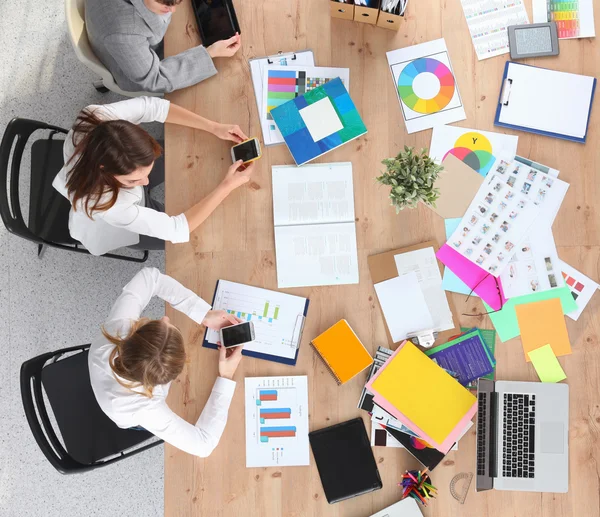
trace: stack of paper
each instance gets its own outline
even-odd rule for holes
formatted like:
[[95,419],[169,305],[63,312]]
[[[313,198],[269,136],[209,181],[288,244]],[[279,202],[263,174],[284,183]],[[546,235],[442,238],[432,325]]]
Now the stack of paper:
[[445,455],[468,426],[477,409],[476,398],[445,371],[409,342],[403,342],[390,358],[367,383],[367,390],[373,394],[373,402],[386,411],[421,440],[430,445]]

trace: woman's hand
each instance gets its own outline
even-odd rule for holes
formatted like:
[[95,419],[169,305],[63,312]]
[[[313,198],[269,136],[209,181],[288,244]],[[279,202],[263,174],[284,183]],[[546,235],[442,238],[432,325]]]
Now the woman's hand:
[[242,358],[242,352],[243,346],[239,346],[227,349],[219,343],[219,376],[227,379],[232,380],[236,370]]
[[214,43],[206,48],[211,58],[224,57],[232,57],[241,47],[241,37],[237,32],[234,36],[226,40],[221,40]]
[[218,331],[222,328],[241,323],[244,321],[231,314],[230,314],[223,310],[210,310],[207,314],[202,322],[206,327],[213,330]]
[[254,171],[255,161],[245,165],[242,160],[239,160],[230,166],[226,175],[222,183],[230,190],[233,190],[246,183],[249,181],[251,175]]
[[237,144],[249,139],[240,128],[238,125],[216,123],[213,133],[214,135],[223,140],[235,142]]

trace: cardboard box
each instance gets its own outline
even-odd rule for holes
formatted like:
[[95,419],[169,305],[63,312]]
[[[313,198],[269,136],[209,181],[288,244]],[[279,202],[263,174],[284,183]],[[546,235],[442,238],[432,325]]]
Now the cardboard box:
[[348,20],[353,20],[355,12],[355,7],[353,3],[344,2],[344,3],[333,0],[330,0],[330,13],[331,17],[333,17]]
[[372,5],[366,6],[356,5],[354,15],[354,21],[364,23],[376,25],[379,13],[380,0],[376,0],[369,3]]

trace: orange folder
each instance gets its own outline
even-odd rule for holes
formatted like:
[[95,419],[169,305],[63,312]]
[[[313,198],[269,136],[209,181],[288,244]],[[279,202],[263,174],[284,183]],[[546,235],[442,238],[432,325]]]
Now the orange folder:
[[370,353],[366,349],[349,325],[346,320],[341,320],[319,336],[312,340],[311,344],[324,362],[338,383],[343,384],[372,364],[373,360]]
[[515,306],[516,313],[520,331],[522,344],[525,355],[526,361],[531,362],[528,353],[549,343],[556,356],[568,355],[572,352],[561,303],[559,297]]

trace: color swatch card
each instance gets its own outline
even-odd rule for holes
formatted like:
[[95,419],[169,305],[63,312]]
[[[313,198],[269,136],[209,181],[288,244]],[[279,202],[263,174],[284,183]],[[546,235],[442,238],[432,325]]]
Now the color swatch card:
[[429,247],[408,252],[396,254],[394,258],[399,277],[413,272],[415,273],[426,303],[433,321],[433,330],[439,332],[454,328],[453,316],[449,306],[446,294],[442,287],[442,279],[433,247]]
[[515,308],[521,336],[522,343],[526,359],[529,363],[529,352],[547,344],[551,346],[556,356],[571,354],[571,347],[560,301],[557,297],[548,300],[519,305]]
[[274,226],[278,288],[331,285],[355,284],[359,281],[352,171],[352,163],[335,163],[308,165],[301,168],[294,166],[272,166]]
[[[477,406],[475,397],[466,389],[410,342],[403,342],[390,359],[368,383],[367,388],[375,394],[374,402],[381,406],[426,441],[443,453],[447,453],[475,414]],[[427,399],[426,403],[419,396],[409,396],[405,386],[418,386],[424,383],[427,385]]]
[[264,103],[264,70],[267,68],[297,66],[314,66],[314,56],[312,51],[308,50],[286,53],[280,53],[276,55],[259,58],[249,59],[250,70],[257,104],[257,106],[263,137],[264,145],[268,146],[279,143],[283,143],[283,139],[279,133],[273,121],[267,119]]
[[485,59],[504,54],[509,53],[509,45],[507,31],[507,26],[529,24],[529,19],[522,0],[461,0],[462,7],[477,56],[479,60]]
[[393,341],[397,342],[407,338],[411,334],[434,329],[433,317],[429,309],[424,295],[415,272],[411,272],[376,284],[374,286],[385,320]]
[[302,466],[309,465],[308,415],[309,413],[307,376],[302,376],[284,377],[245,377],[245,418],[246,440],[246,467],[261,467]]
[[360,116],[341,79],[338,77],[270,110],[271,114],[287,145],[297,165],[302,165],[366,133],[367,129]]
[[520,244],[505,270],[501,274],[502,284],[505,295],[509,298],[520,296],[536,292],[559,288],[565,286],[560,271],[560,264],[553,236],[551,226],[537,225],[534,229],[530,230],[528,237]]
[[555,354],[551,346],[548,344],[529,352],[529,357],[539,377],[541,382],[554,383],[559,382],[566,379],[566,375]]
[[335,78],[340,78],[348,90],[349,88],[349,69],[341,68],[317,67],[300,64],[296,65],[276,66],[264,67],[263,72],[263,82],[264,86],[262,96],[261,125],[267,129],[268,144],[284,143],[284,139],[272,117],[271,110],[312,90]]
[[571,1],[553,0],[533,0],[532,5],[534,23],[543,23],[553,21],[557,24],[558,35],[559,39],[585,38],[595,37],[593,0],[575,0]]
[[[486,345],[491,355],[495,357],[495,348],[496,336],[497,332],[492,329],[478,329],[481,334]],[[495,378],[495,365],[494,370],[490,373],[482,377],[482,378],[493,381]],[[466,386],[470,389],[477,389],[477,379],[476,381],[471,382]],[[461,327],[462,332],[468,332],[472,329]]]
[[387,58],[395,89],[397,95],[408,134],[431,128],[435,126],[464,120],[466,116],[444,38],[387,52]]
[[485,177],[492,168],[497,157],[503,156],[513,158],[516,154],[519,136],[469,129],[460,127],[444,125],[433,127],[429,156],[439,164],[450,154],[456,157],[482,176]]
[[594,281],[574,268],[562,261],[559,267],[561,270],[563,278],[578,308],[566,314],[572,319],[577,320],[589,302],[596,291],[600,286]]
[[504,270],[538,217],[542,216],[541,222],[550,226],[566,194],[569,184],[516,162],[508,162],[500,158],[496,162],[470,206],[459,226],[448,242],[456,251],[496,277]]

